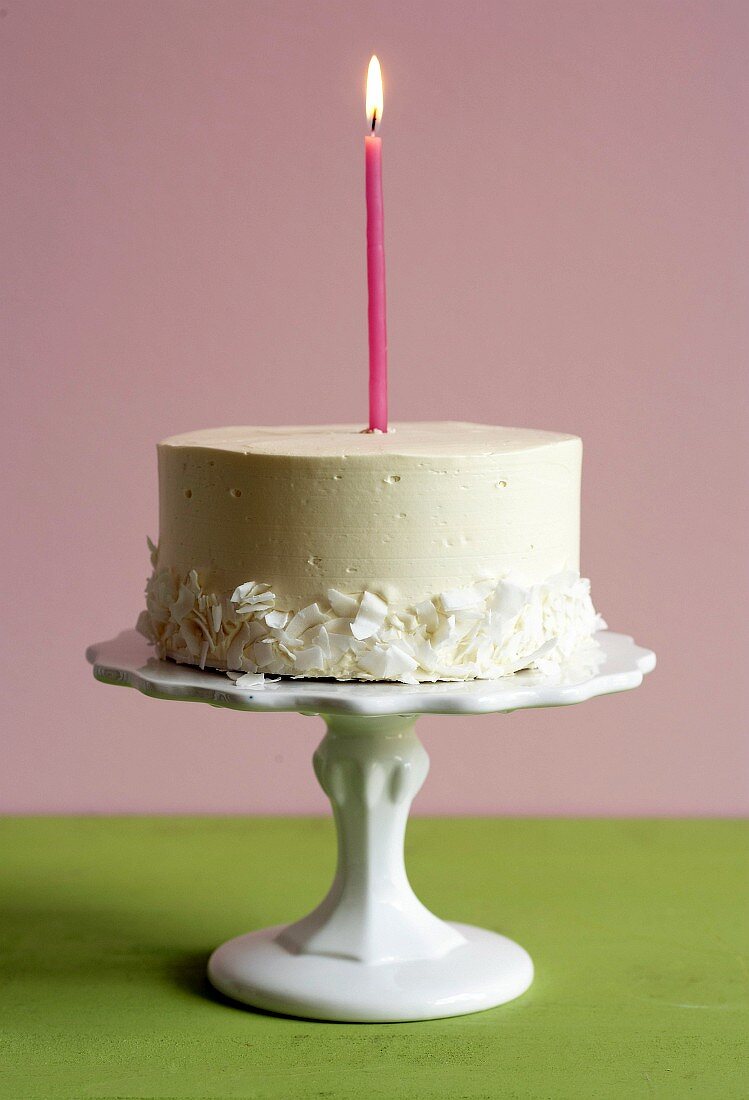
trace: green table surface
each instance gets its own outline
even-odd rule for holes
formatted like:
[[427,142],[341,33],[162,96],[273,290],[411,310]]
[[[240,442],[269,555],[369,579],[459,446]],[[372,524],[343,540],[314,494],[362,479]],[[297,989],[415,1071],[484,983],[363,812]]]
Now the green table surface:
[[417,1024],[343,1025],[277,1017],[238,1007],[212,993],[203,976],[211,948],[241,932],[298,917],[318,902],[333,875],[334,837],[330,820],[299,818],[0,818],[0,1065],[0,1095],[18,1100],[26,1098],[421,1098],[746,1097],[747,977],[747,825],[734,821],[414,819],[407,841],[409,874],[420,897],[440,915],[506,932],[530,950],[538,972],[530,992],[511,1004],[472,1016]]

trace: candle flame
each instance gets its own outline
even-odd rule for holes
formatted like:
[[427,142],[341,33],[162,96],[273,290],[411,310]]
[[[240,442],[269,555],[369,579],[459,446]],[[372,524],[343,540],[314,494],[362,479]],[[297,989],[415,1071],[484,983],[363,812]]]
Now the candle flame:
[[383,110],[383,93],[381,68],[377,56],[373,55],[369,63],[366,88],[366,116],[373,132],[381,121]]

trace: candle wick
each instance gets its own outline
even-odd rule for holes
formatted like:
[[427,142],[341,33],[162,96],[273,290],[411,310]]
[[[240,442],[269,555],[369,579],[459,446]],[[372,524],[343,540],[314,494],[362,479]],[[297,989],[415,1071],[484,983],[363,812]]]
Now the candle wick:
[[376,108],[373,112],[371,128],[372,133],[374,134],[376,129],[376,120],[377,122]]

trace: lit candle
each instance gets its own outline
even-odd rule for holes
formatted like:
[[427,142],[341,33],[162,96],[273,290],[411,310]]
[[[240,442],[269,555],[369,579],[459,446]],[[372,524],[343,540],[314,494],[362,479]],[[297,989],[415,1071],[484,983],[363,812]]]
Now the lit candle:
[[383,100],[381,69],[377,57],[373,56],[369,63],[366,92],[366,116],[372,132],[365,138],[365,160],[367,232],[368,322],[369,344],[369,430],[386,432],[388,428],[386,296],[382,180],[382,155],[381,140],[376,132],[382,118]]

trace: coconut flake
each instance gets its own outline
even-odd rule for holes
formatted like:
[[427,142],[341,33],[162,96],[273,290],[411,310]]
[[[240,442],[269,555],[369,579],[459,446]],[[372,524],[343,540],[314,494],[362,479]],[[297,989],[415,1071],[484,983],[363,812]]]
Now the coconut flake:
[[371,637],[376,634],[384,623],[388,610],[387,604],[377,596],[365,590],[363,594],[355,620],[351,625],[351,633],[360,641]]
[[455,616],[449,616],[446,618],[442,618],[439,627],[433,634],[431,640],[433,646],[438,647],[443,645],[454,636],[455,628]]
[[316,630],[313,629],[308,632],[309,636],[309,644],[318,646],[327,660],[331,657],[331,650],[330,637],[326,628],[323,624]]
[[441,593],[439,597],[444,611],[448,614],[470,608],[478,607],[483,601],[482,594],[476,586],[470,586],[470,587],[448,590]]
[[196,623],[188,618],[185,618],[180,625],[180,634],[190,655],[197,660],[200,656],[201,651],[203,644],[203,635]]
[[557,638],[550,638],[532,653],[514,663],[508,670],[508,672],[517,672],[527,668],[537,660],[544,657],[556,647],[557,643]]
[[403,649],[395,645],[391,645],[386,648],[385,671],[385,675],[390,678],[398,679],[405,674],[411,674],[418,666],[418,662]]
[[499,615],[507,619],[513,618],[518,615],[528,601],[529,595],[529,590],[506,579],[497,584],[496,593],[492,602],[492,609]]
[[277,641],[282,649],[290,652],[303,646],[301,639],[290,634],[284,629],[272,628],[269,636]]
[[194,594],[188,586],[181,584],[177,600],[172,606],[171,611],[171,616],[173,620],[179,623],[194,609],[196,600]]
[[267,685],[280,682],[281,676],[268,676],[259,672],[240,673],[242,672],[227,671],[227,676],[234,681],[235,686],[243,689],[260,689]]
[[343,593],[333,588],[327,589],[327,597],[331,607],[336,616],[352,618],[356,616],[359,606],[359,600],[352,596]]
[[158,636],[153,627],[151,616],[148,610],[145,609],[140,612],[136,625],[136,630],[150,642],[155,644],[158,640]]
[[263,639],[254,643],[252,647],[252,652],[255,664],[260,668],[267,667],[277,660],[276,651],[276,643],[270,639]]
[[264,621],[269,627],[281,629],[285,627],[289,619],[289,615],[287,612],[275,611],[271,611],[264,615]]
[[330,649],[331,660],[338,661],[343,655],[359,645],[350,634],[334,633],[326,627],[326,632]]
[[427,631],[431,633],[439,628],[439,614],[432,600],[424,600],[416,605],[415,610],[418,621],[420,624],[426,627]]
[[250,642],[250,632],[247,624],[244,622],[233,638],[227,650],[226,659],[227,667],[231,669],[240,669],[242,665],[243,654],[245,646]]
[[387,656],[384,648],[377,646],[369,650],[364,651],[359,655],[358,662],[362,669],[371,675],[375,680],[385,679],[385,669]]
[[253,615],[260,615],[272,610],[275,602],[275,594],[270,591],[270,585],[251,581],[240,585],[235,589],[230,598],[235,610],[235,614],[241,617]]
[[324,656],[321,647],[314,645],[297,653],[295,659],[295,672],[306,672],[312,670],[323,670],[324,666]]
[[345,636],[351,638],[351,620],[345,617],[341,617],[327,620],[325,624],[327,630],[329,634],[333,634]]
[[247,636],[250,642],[266,636],[267,632],[261,620],[257,619],[244,620],[244,623],[247,629]]
[[430,673],[436,669],[438,663],[436,654],[431,644],[427,641],[418,639],[415,644],[415,652],[419,665],[425,672]]
[[311,627],[325,623],[326,617],[316,602],[304,608],[294,615],[284,630],[290,638],[297,638]]
[[263,673],[244,673],[228,671],[227,674],[234,682],[235,686],[245,689],[251,689],[263,686],[265,681],[265,677]]

